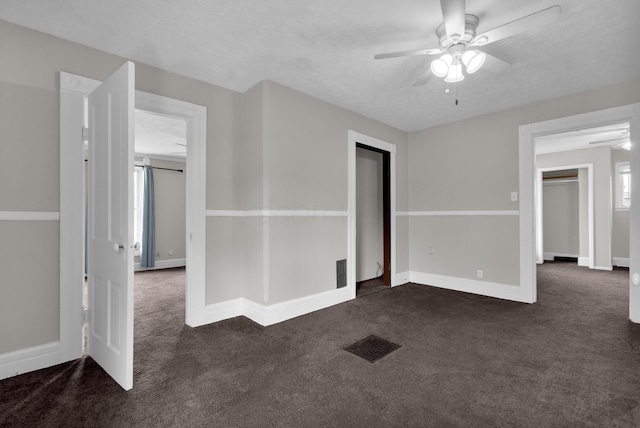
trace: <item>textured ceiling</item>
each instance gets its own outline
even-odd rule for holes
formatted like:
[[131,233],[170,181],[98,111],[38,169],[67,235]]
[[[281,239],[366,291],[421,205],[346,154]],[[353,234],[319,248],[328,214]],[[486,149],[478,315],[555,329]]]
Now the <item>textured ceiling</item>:
[[135,114],[135,152],[139,155],[165,158],[182,162],[186,161],[187,128],[185,120],[162,115],[147,111],[136,109]]
[[454,103],[455,90],[445,95],[446,84],[436,77],[420,88],[411,85],[428,69],[430,57],[415,57],[374,60],[373,56],[378,53],[438,47],[435,30],[442,20],[439,0],[194,0],[190,1],[90,0],[0,0],[0,19],[18,24],[144,63],[243,93],[261,80],[271,80],[406,131],[412,131],[633,79],[640,77],[640,57],[637,43],[640,38],[640,0],[467,0],[466,11],[480,17],[479,33],[555,4],[562,6],[563,14],[559,20],[541,29],[518,35],[486,46],[485,51],[510,63],[511,67],[498,76],[481,70],[456,86],[460,105]]
[[620,123],[578,130],[536,137],[535,144],[536,154],[542,154],[559,152],[564,151],[576,150],[610,146],[614,149],[623,149],[624,144],[630,142],[630,126],[629,122]]

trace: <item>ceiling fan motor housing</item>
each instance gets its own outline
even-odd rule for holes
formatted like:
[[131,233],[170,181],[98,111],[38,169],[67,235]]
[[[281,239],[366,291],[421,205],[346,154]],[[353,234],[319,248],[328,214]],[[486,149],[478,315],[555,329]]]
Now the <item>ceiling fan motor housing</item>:
[[466,47],[475,37],[477,28],[479,21],[479,17],[469,14],[465,14],[465,34],[456,40],[451,39],[447,35],[444,22],[437,27],[436,32],[442,50],[446,51],[453,55],[455,54],[449,50],[457,45],[462,45],[462,53]]

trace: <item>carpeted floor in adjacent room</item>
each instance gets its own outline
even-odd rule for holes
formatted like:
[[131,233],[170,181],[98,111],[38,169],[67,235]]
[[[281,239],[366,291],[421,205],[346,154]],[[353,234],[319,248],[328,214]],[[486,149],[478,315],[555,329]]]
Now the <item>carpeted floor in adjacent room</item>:
[[[104,427],[326,427],[569,427],[640,427],[640,327],[628,321],[628,270],[592,271],[566,263],[546,263],[538,268],[538,304],[528,305],[412,284],[385,290],[266,328],[240,317],[197,328],[184,326],[184,270],[136,273],[136,299],[134,389],[126,393],[89,358],[0,381],[0,425],[22,427],[71,426]],[[348,345],[373,334],[402,346],[373,364],[342,349]]]

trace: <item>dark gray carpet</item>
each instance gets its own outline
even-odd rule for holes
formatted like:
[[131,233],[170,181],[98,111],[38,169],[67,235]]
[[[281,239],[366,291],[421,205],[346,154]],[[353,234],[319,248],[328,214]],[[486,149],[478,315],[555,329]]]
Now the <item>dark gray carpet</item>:
[[390,287],[384,285],[382,277],[377,277],[379,278],[375,278],[359,282],[356,285],[356,297],[361,297],[373,293],[390,289]]
[[[266,328],[241,317],[194,329],[184,326],[184,271],[136,274],[136,328],[134,390],[125,393],[89,358],[0,381],[0,426],[80,426],[103,427],[137,426],[280,427],[374,427],[405,426],[464,427],[635,427],[640,426],[640,326],[628,322],[628,271],[598,272],[564,263],[547,263],[539,269],[539,303],[527,305],[417,285],[396,287]],[[372,333],[402,346],[373,364],[342,349]]]

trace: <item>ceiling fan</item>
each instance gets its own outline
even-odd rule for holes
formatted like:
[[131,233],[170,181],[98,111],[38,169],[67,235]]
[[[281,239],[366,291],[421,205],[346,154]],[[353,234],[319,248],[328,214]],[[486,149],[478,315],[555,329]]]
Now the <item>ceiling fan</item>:
[[173,143],[179,146],[184,147],[184,149],[180,151],[176,152],[170,152],[169,154],[175,155],[173,154],[180,155],[185,155],[186,153],[186,144],[181,143],[177,142]]
[[499,40],[549,24],[559,18],[562,12],[560,6],[556,5],[515,20],[478,35],[475,34],[480,20],[477,16],[465,13],[465,0],[440,0],[444,22],[437,27],[436,32],[441,47],[436,48],[415,50],[380,54],[375,55],[374,59],[382,59],[421,55],[437,55],[444,54],[440,58],[433,60],[429,70],[415,82],[414,86],[422,85],[428,82],[433,76],[444,77],[445,82],[459,82],[465,78],[463,67],[467,74],[472,74],[482,67],[491,72],[498,73],[509,67],[508,63],[489,54],[472,48],[485,46]]

